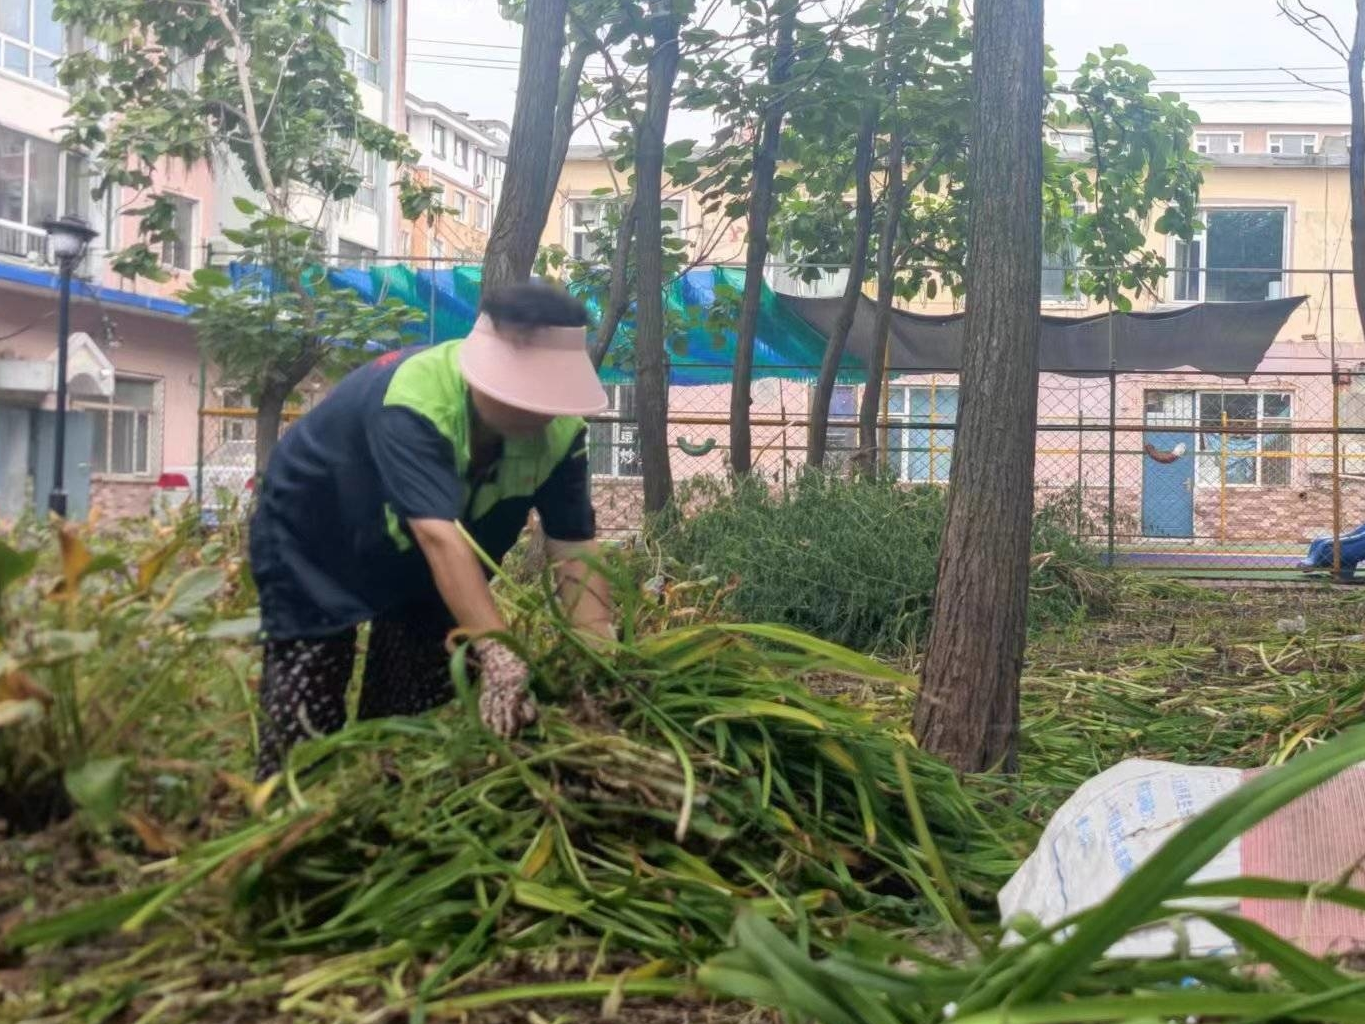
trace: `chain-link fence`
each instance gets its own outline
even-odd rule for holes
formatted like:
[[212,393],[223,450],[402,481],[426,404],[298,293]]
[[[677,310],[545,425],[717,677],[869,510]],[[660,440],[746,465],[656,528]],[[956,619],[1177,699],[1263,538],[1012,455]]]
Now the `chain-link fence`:
[[[1304,358],[1323,365],[1232,378],[1185,372],[1149,372],[1080,379],[1044,372],[1039,380],[1034,503],[1072,524],[1075,534],[1119,563],[1144,568],[1274,574],[1296,570],[1311,540],[1350,533],[1365,520],[1365,366],[1333,372],[1327,359]],[[896,375],[885,386],[878,423],[878,460],[884,470],[907,484],[947,485],[952,466],[959,393],[957,374]],[[590,424],[590,449],[601,531],[608,536],[634,532],[641,523],[642,470],[633,387],[611,387],[613,411]],[[802,382],[767,380],[755,383],[751,408],[754,471],[779,489],[789,486],[806,466],[812,388]],[[668,423],[672,472],[676,481],[728,475],[730,388],[712,386],[671,389]],[[845,466],[857,449],[861,386],[841,383],[834,389],[827,442],[829,467]],[[1362,555],[1348,539],[1339,558],[1349,564]],[[1337,552],[1320,566],[1330,570]]]
[[[1189,301],[1213,300],[1234,281],[1237,300],[1303,295],[1255,372],[1117,371],[1084,377],[1043,369],[1039,383],[1035,473],[1036,505],[1071,523],[1075,534],[1115,564],[1173,572],[1283,575],[1297,572],[1312,540],[1333,537],[1315,558],[1328,572],[1365,556],[1365,527],[1358,543],[1351,536],[1365,520],[1365,338],[1342,271],[1175,268],[1164,291]],[[879,397],[877,462],[905,484],[947,485],[952,469],[960,383],[956,372],[890,374]],[[607,537],[633,534],[643,523],[643,470],[634,385],[609,384],[610,409],[589,424],[589,451],[600,530]],[[805,471],[816,366],[783,366],[784,377],[755,380],[749,405],[754,472],[782,491]],[[670,469],[676,482],[730,476],[730,385],[671,386],[667,414]],[[203,455],[197,468],[206,509],[245,494],[254,464],[254,413],[210,396],[201,412]],[[833,388],[825,465],[839,470],[856,454],[862,385],[842,382]],[[710,366],[714,378],[729,378],[724,367]]]

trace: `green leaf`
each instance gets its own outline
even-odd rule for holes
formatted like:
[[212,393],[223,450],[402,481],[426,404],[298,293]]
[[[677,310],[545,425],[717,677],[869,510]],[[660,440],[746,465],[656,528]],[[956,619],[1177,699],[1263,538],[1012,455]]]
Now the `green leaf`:
[[203,267],[193,273],[193,280],[197,286],[208,288],[230,288],[232,284],[232,279],[227,273],[220,269],[212,267]]
[[260,634],[261,624],[259,616],[247,616],[239,618],[214,622],[203,634],[204,638],[219,640],[230,640],[251,639]]
[[250,199],[242,196],[235,196],[232,201],[237,210],[244,215],[249,216],[254,216],[260,212],[260,207]]
[[74,803],[87,813],[98,827],[107,829],[116,819],[124,796],[128,758],[116,757],[91,760],[76,768],[67,768],[63,777],[67,791]]
[[19,551],[0,540],[0,594],[4,593],[7,588],[27,577],[36,564],[38,557],[37,549]]
[[221,569],[201,566],[194,568],[177,579],[173,584],[154,617],[168,616],[178,618],[187,617],[200,609],[215,596],[225,583],[226,575]]

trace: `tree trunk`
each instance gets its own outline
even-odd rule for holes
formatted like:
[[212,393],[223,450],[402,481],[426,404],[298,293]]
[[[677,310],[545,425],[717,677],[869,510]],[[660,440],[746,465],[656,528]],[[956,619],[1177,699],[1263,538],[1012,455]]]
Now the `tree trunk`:
[[636,328],[636,393],[644,484],[644,504],[646,513],[661,512],[672,500],[672,481],[667,434],[668,392],[664,330],[662,250],[662,179],[665,135],[671,99],[679,63],[678,33],[680,20],[673,14],[674,0],[654,4],[650,19],[653,44],[647,68],[646,105],[638,139],[635,168],[635,198],[638,272]]
[[1356,0],[1356,22],[1347,64],[1351,117],[1351,129],[1348,176],[1351,198],[1351,232],[1353,283],[1358,314],[1365,324],[1365,82],[1361,82],[1365,69],[1365,0]]
[[900,128],[895,128],[891,134],[884,205],[884,218],[879,241],[876,315],[874,322],[874,345],[860,407],[858,465],[863,472],[873,474],[877,469],[880,446],[878,432],[892,315],[892,304],[895,280],[895,244],[907,192],[903,178],[904,142]]
[[973,115],[968,178],[970,209],[967,267],[967,296],[959,414],[932,627],[914,723],[920,745],[962,771],[1015,770],[1019,713],[1018,690],[1025,641],[1034,474],[1040,323],[1043,70],[1043,0],[979,0],[975,10],[973,58]]
[[283,411],[291,388],[271,388],[265,390],[258,396],[255,420],[255,474],[258,478],[264,473],[271,455],[279,439],[283,418]]
[[557,104],[561,79],[560,64],[565,44],[568,0],[539,0],[526,6],[514,116],[509,142],[506,175],[484,258],[483,289],[487,293],[501,286],[529,279],[545,220],[552,189],[560,170],[547,159],[546,141],[555,138]]
[[839,366],[861,297],[872,226],[872,207],[871,184],[872,155],[877,115],[874,107],[871,112],[864,111],[856,143],[855,158],[856,191],[855,234],[846,285],[841,301],[840,310],[823,356],[811,407],[807,460],[808,465],[818,468],[823,466],[826,454],[829,411]]
[[[807,460],[808,466],[823,468],[826,453],[829,410],[839,366],[861,297],[872,228],[873,208],[871,184],[875,139],[881,105],[873,98],[863,106],[855,147],[854,168],[856,194],[854,243],[850,257],[849,274],[837,319],[823,356],[811,407]],[[877,66],[882,64],[897,6],[896,0],[885,0],[876,46]]]
[[554,114],[555,118],[546,170],[544,192],[541,203],[542,223],[548,215],[566,158],[574,129],[574,114],[579,92],[580,80],[591,49],[591,41],[580,38],[571,49],[569,59],[560,73]]
[[594,340],[590,353],[595,368],[599,369],[608,353],[616,331],[629,306],[629,282],[628,271],[633,234],[636,222],[636,206],[632,197],[622,211],[616,234],[611,267],[607,301],[594,336]]
[[768,234],[773,202],[773,189],[781,130],[788,100],[785,90],[795,56],[794,37],[798,4],[789,0],[778,15],[774,56],[768,77],[772,90],[754,151],[748,218],[745,281],[739,317],[731,394],[730,427],[730,454],[732,470],[738,475],[748,475],[752,464],[750,412],[753,355],[763,283],[763,273],[769,250]]

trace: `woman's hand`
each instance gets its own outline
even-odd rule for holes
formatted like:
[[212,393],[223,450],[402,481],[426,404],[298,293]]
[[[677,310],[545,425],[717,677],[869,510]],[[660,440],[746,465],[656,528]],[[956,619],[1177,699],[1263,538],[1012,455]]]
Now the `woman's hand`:
[[480,717],[484,725],[504,739],[514,736],[521,728],[534,722],[537,716],[536,706],[527,689],[529,669],[525,662],[507,646],[492,638],[479,638],[472,641],[472,649],[478,660],[481,691],[479,702]]

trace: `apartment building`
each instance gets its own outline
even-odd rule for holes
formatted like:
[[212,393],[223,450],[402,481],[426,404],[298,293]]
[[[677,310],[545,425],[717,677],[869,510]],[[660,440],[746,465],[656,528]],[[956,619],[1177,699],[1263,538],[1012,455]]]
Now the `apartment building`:
[[[105,257],[135,239],[136,221],[117,212],[136,198],[129,194],[99,205],[91,202],[83,157],[57,147],[69,99],[56,81],[52,62],[71,50],[75,41],[53,18],[53,0],[5,0],[0,5],[0,520],[14,516],[34,494],[40,507],[50,484],[55,372],[57,274],[42,225],[49,217],[80,214],[99,232],[74,284],[71,314],[72,360],[68,376],[74,414],[68,419],[66,482],[73,516],[96,507],[105,515],[146,513],[164,469],[182,471],[196,463],[201,369],[195,337],[185,319],[189,311],[176,297],[211,249],[231,253],[222,233],[245,219],[230,200],[251,190],[234,165],[163,166],[157,175],[156,190],[175,197],[179,240],[162,248],[165,282],[119,279]],[[356,78],[365,114],[392,127],[405,124],[406,0],[348,0],[335,28]],[[398,214],[390,167],[369,162],[360,192],[319,225],[327,246],[340,260],[361,261],[396,250]],[[209,367],[207,404],[224,404],[235,397],[216,387]]]
[[455,111],[439,103],[409,94],[406,99],[406,128],[408,136],[421,155],[416,168],[421,181],[439,186],[446,213],[430,224],[423,221],[402,227],[397,253],[418,260],[476,262],[483,256],[502,187],[509,127],[500,121],[472,119],[467,113]]

